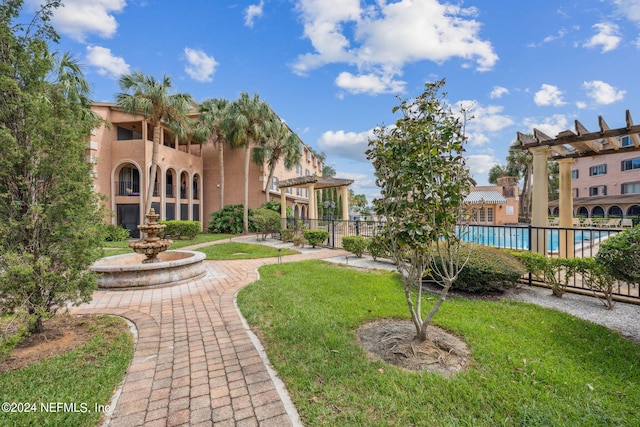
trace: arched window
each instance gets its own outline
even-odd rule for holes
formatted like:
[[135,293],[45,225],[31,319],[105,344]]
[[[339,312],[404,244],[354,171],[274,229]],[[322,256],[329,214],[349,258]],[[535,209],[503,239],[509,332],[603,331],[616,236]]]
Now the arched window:
[[195,174],[197,175],[194,175],[192,183],[192,191],[193,199],[196,200],[199,198],[199,175]]
[[638,205],[634,205],[630,207],[629,207],[627,211],[627,217],[640,217],[640,206]]
[[592,213],[591,217],[593,217],[604,218],[605,214],[605,212],[603,208],[599,206],[596,206],[592,208]]
[[118,176],[117,189],[118,187],[118,196],[140,196],[140,179],[139,172],[135,166],[131,165],[124,165],[120,170]]
[[584,217],[588,217],[589,215],[588,209],[586,207],[582,206],[578,209],[577,214],[579,216]]
[[608,211],[608,217],[621,217],[623,216],[623,212],[621,208],[618,206],[611,206]]
[[174,172],[170,169],[166,171],[165,184],[165,193],[166,197],[171,198],[175,197],[174,182]]

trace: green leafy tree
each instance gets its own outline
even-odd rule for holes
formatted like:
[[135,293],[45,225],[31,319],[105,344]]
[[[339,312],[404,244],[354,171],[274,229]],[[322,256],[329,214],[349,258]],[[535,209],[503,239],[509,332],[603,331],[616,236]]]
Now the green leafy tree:
[[520,143],[516,140],[511,146],[508,153],[506,171],[508,176],[513,176],[518,178],[518,180],[522,179],[522,196],[520,205],[520,215],[528,219],[531,209],[531,188],[533,169],[533,156],[528,150],[524,150],[514,147]]
[[28,25],[20,24],[23,2],[6,0],[0,6],[0,118],[0,249],[0,310],[3,314],[28,313],[31,332],[42,332],[42,321],[70,304],[78,304],[89,301],[96,286],[95,275],[86,269],[101,254],[102,228],[102,213],[100,201],[92,189],[91,165],[86,162],[86,136],[101,122],[90,111],[88,86],[77,63],[68,55],[51,54],[48,44],[58,39],[49,22],[51,15],[60,2],[47,2],[36,13]]
[[249,203],[249,172],[252,148],[261,143],[266,139],[272,119],[272,111],[268,104],[260,99],[259,95],[255,94],[252,98],[248,93],[242,93],[236,101],[232,102],[229,108],[229,113],[223,123],[223,127],[227,130],[227,137],[230,144],[235,147],[244,147],[245,151],[244,156],[244,190],[243,213],[243,232],[248,233]]
[[496,164],[489,170],[488,177],[488,181],[490,184],[497,185],[497,180],[502,177],[508,175],[506,167],[502,165],[498,164]]
[[[439,91],[444,85],[444,80],[427,84],[424,93],[412,100],[403,100],[393,111],[402,113],[394,127],[378,127],[370,141],[367,156],[373,163],[377,183],[382,197],[373,201],[377,213],[386,220],[385,233],[391,255],[402,277],[406,300],[416,332],[416,339],[421,342],[427,340],[427,327],[434,315],[438,310],[468,257],[462,249],[470,245],[461,245],[455,225],[461,223],[464,213],[464,197],[469,193],[472,181],[463,157],[465,138],[463,124],[445,105],[444,96],[439,97]],[[422,290],[421,281],[426,269],[442,288],[438,299],[425,317],[422,312]],[[432,262],[437,258],[440,262]]]
[[364,208],[368,206],[368,202],[365,194],[355,194],[355,192],[351,189],[348,190],[349,198],[349,205],[357,207]]
[[302,154],[301,146],[302,142],[298,135],[291,131],[287,125],[273,112],[272,122],[268,128],[268,133],[260,146],[254,148],[253,156],[254,162],[259,165],[263,165],[266,161],[268,168],[268,175],[265,190],[265,201],[269,203],[270,197],[270,190],[275,168],[281,160],[283,162],[286,170],[291,170],[299,161]]
[[151,207],[154,186],[156,181],[158,166],[158,157],[160,142],[161,126],[164,122],[171,128],[172,132],[182,139],[186,139],[188,134],[193,128],[188,115],[193,105],[193,100],[190,94],[183,93],[169,93],[172,86],[171,78],[165,75],[161,81],[152,76],[148,76],[141,72],[134,72],[130,74],[121,76],[119,83],[122,92],[116,95],[117,103],[126,113],[143,115],[153,128],[152,154],[150,176],[146,195],[144,212],[148,212]]
[[224,177],[225,173],[224,168],[224,148],[226,144],[226,133],[223,126],[229,112],[230,102],[222,97],[215,99],[208,99],[202,102],[199,107],[199,117],[195,125],[195,130],[194,134],[197,140],[204,141],[213,141],[216,145],[218,149],[219,187],[219,206],[221,210],[225,207],[224,197],[225,181]]

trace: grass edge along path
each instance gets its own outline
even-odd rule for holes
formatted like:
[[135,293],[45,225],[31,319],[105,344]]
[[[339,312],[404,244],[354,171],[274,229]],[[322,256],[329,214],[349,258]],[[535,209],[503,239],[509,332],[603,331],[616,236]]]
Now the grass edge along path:
[[207,260],[225,260],[248,259],[268,258],[277,257],[279,254],[283,256],[297,254],[300,252],[283,248],[278,253],[278,249],[270,246],[257,244],[234,242],[224,242],[226,243],[215,244],[199,248],[196,250],[205,253]]
[[134,343],[127,323],[119,317],[104,315],[96,315],[95,336],[82,346],[64,354],[24,368],[0,374],[0,401],[4,405],[0,413],[0,425],[13,426],[85,426],[96,425],[106,410],[114,391],[122,381],[133,355]]
[[[299,412],[304,425],[322,426],[435,425],[441,426],[516,425],[545,425],[564,426],[587,425],[640,425],[640,346],[621,337],[613,331],[567,314],[530,304],[510,301],[491,301],[449,298],[434,318],[434,323],[461,336],[470,345],[473,361],[467,370],[448,378],[435,374],[409,372],[369,358],[358,344],[355,332],[362,323],[382,318],[409,318],[399,277],[396,273],[361,271],[320,261],[304,261],[260,267],[260,280],[242,289],[237,298],[240,309],[251,326],[258,331],[271,362],[286,386]],[[425,297],[426,311],[436,298],[428,293]]]

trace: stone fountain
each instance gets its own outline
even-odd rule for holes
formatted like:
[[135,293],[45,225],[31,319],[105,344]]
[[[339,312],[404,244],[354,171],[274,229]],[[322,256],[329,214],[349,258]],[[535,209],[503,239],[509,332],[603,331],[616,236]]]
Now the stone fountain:
[[128,246],[137,253],[147,256],[141,263],[153,263],[162,261],[158,257],[158,253],[166,251],[173,241],[166,239],[162,239],[156,236],[167,226],[163,224],[159,224],[156,222],[159,217],[159,215],[155,213],[155,209],[151,208],[149,212],[146,216],[148,224],[138,225],[139,230],[147,235],[147,237],[132,243]]
[[203,261],[206,257],[204,253],[184,250],[166,250],[173,242],[167,239],[162,239],[157,236],[166,226],[156,222],[159,217],[152,208],[146,216],[148,223],[137,227],[148,236],[128,245],[137,253],[105,257],[95,262],[89,269],[99,274],[98,288],[119,290],[177,285],[198,279],[204,276],[207,271]]

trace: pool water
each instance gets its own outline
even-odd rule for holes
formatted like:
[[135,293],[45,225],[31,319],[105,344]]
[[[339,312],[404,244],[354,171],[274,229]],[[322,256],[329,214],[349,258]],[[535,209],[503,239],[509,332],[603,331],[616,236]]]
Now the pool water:
[[[502,248],[526,250],[530,250],[529,234],[529,227],[476,226],[473,225],[468,227],[468,231],[466,235],[462,237],[464,241],[470,242],[482,245]],[[578,229],[574,229],[574,245],[582,247],[587,244],[591,244],[615,232],[608,230]],[[546,234],[547,248],[549,252],[554,252],[558,251],[560,238],[560,234],[558,229],[547,229]],[[542,233],[542,229],[532,228],[532,232],[538,232]]]

